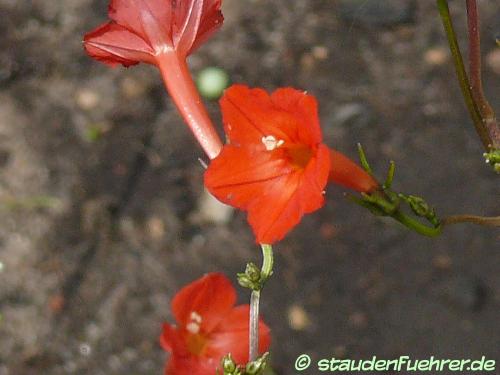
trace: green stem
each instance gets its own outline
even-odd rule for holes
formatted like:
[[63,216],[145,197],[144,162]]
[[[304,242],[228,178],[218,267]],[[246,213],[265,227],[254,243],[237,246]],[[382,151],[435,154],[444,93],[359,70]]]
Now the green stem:
[[252,290],[250,301],[249,335],[249,361],[251,362],[256,360],[258,356],[259,338],[259,311],[260,293],[265,282],[272,275],[273,265],[273,250],[271,245],[263,244],[261,245],[263,256],[263,262],[261,270],[261,288],[257,290]]
[[462,55],[457,40],[457,38],[451,18],[447,0],[437,0],[437,3],[439,11],[448,40],[449,45],[453,58],[459,83],[461,88],[462,94],[464,98],[469,112],[477,132],[486,151],[489,151],[493,143],[487,128],[486,127],[476,102],[475,101],[472,92],[470,83],[465,68]]
[[442,226],[434,227],[429,227],[410,217],[398,210],[393,214],[393,218],[400,222],[400,223],[413,230],[420,234],[430,237],[436,237],[440,235],[442,231]]
[[263,280],[267,280],[272,274],[273,266],[274,262],[273,253],[273,249],[271,245],[263,244],[261,246],[263,254],[263,263],[261,272],[261,276]]

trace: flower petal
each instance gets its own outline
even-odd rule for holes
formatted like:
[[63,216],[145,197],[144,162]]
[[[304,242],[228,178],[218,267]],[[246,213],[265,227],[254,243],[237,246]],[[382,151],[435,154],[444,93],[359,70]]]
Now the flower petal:
[[192,355],[185,357],[178,356],[172,355],[169,360],[165,369],[164,375],[200,375],[215,374],[217,369],[220,367],[220,361],[218,361],[213,358],[197,357]]
[[177,50],[187,56],[195,50],[202,43],[207,40],[212,33],[219,29],[223,22],[223,18],[221,10],[221,0],[192,0],[190,1],[177,2],[174,11],[173,40]]
[[171,353],[175,353],[177,355],[186,356],[190,354],[186,346],[185,341],[181,333],[177,328],[172,326],[165,322],[163,325],[162,335],[160,337],[160,344],[163,349],[164,350]]
[[327,182],[330,166],[330,150],[325,146],[321,144],[306,166],[304,170],[294,170],[280,153],[287,151],[278,149],[271,152],[259,151],[252,147],[238,147],[226,145],[219,156],[213,160],[205,173],[205,185],[210,192],[221,201],[237,208],[248,211],[248,220],[254,231],[257,242],[271,244],[283,238],[287,232],[300,222],[303,215],[314,211],[322,206],[324,202],[323,191]]
[[237,147],[230,145],[225,146],[219,156],[212,161],[205,173],[205,185],[210,192],[221,201],[225,203],[241,209],[247,209],[251,201],[262,195],[266,184],[272,180],[291,173],[292,169],[285,159],[277,157],[276,152],[265,152],[264,146],[262,144],[246,147]]
[[257,144],[262,142],[262,138],[271,135],[278,139],[288,142],[295,141],[294,138],[297,132],[297,124],[292,115],[274,105],[269,94],[265,91],[261,89],[251,89],[243,85],[234,85],[225,91],[224,96],[220,99],[220,104],[223,115],[224,129],[232,145],[247,145],[251,143]]
[[222,0],[204,0],[203,3],[203,7],[202,16],[198,28],[196,38],[193,42],[188,52],[189,55],[195,50],[203,43],[207,40],[222,26],[224,19],[223,15],[221,10]]
[[261,89],[251,89],[243,85],[232,85],[225,93],[220,102],[225,129],[231,143],[236,145],[260,142],[263,136],[271,135],[284,141],[311,146],[315,146],[322,141],[316,98],[302,91],[291,88],[278,89],[271,96]]
[[266,185],[260,197],[252,202],[248,209],[248,220],[255,234],[257,243],[271,244],[282,239],[293,227],[299,223],[304,214],[313,212],[324,205],[323,190],[327,182],[330,165],[329,151],[326,146],[320,145],[317,154],[313,156],[303,172],[296,172],[276,179]]
[[124,27],[113,22],[109,22],[100,26],[94,30],[86,34],[84,38],[84,46],[87,52],[91,57],[110,65],[122,64],[126,66],[134,65],[140,62],[154,63],[153,58],[153,51],[149,45],[141,38]]
[[236,300],[236,292],[229,279],[221,273],[210,273],[184,287],[177,293],[172,302],[172,307],[173,313],[177,321],[182,327],[186,327],[194,313],[201,318],[200,327],[202,333],[209,333],[225,316],[230,311],[234,305]]
[[[237,364],[244,364],[248,363],[249,347],[249,305],[242,305],[234,308],[231,312],[216,328],[212,335],[210,335],[208,346],[205,349],[204,355],[209,357],[221,359],[225,355],[230,353]],[[270,330],[261,318],[259,321],[259,354],[262,354],[268,350],[270,345]]]
[[285,111],[293,116],[300,125],[297,128],[298,136],[300,140],[300,143],[313,146],[323,141],[322,138],[319,119],[318,116],[318,105],[315,97],[307,94],[306,92],[297,90],[292,88],[280,88],[272,93],[271,98],[275,106]]
[[172,0],[111,0],[109,7],[109,17],[117,23],[125,27],[138,35],[148,42],[155,51],[161,51],[166,48],[173,48],[172,35]]

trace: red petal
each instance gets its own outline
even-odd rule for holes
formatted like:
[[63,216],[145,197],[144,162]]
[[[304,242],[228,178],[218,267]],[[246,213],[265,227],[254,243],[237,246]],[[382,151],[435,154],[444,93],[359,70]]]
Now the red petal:
[[330,165],[330,152],[326,146],[320,145],[316,153],[311,159],[303,171],[291,169],[286,159],[275,156],[279,149],[273,152],[253,151],[251,147],[237,147],[226,145],[220,155],[212,161],[205,174],[205,184],[209,191],[222,202],[244,210],[248,210],[248,220],[254,231],[257,242],[271,244],[283,238],[287,232],[297,225],[304,214],[312,212],[321,207],[324,203],[323,190],[327,182]]
[[184,328],[190,320],[191,314],[194,312],[202,318],[201,327],[201,331],[208,334],[225,316],[231,310],[235,303],[236,299],[236,292],[229,279],[221,273],[210,273],[184,287],[177,293],[172,302],[172,307],[173,313],[178,323]]
[[271,108],[269,95],[263,89],[250,89],[246,86],[242,85],[233,85],[225,91],[224,95],[220,100],[221,111],[223,116],[224,130],[233,145],[256,143],[261,142],[262,137],[267,135],[261,125],[268,120],[268,112]]
[[222,25],[223,19],[222,13],[220,9],[221,5],[221,0],[192,0],[190,1],[178,2],[174,10],[174,15],[173,34],[174,44],[179,52],[187,56],[192,52]]
[[191,355],[186,345],[186,341],[184,336],[182,332],[174,326],[169,325],[168,323],[164,323],[163,326],[162,334],[160,337],[160,344],[163,349],[167,352],[171,353],[172,355],[184,357]]
[[241,209],[246,209],[251,201],[262,195],[266,185],[274,179],[278,178],[293,172],[286,159],[277,157],[275,153],[279,152],[277,149],[274,153],[266,152],[261,142],[259,145],[244,147],[237,147],[230,145],[226,145],[218,157],[213,160],[205,173],[205,185],[211,193],[221,201],[225,203]]
[[173,46],[172,39],[172,0],[111,0],[109,7],[109,17],[117,23],[130,30],[144,39],[157,51]]
[[363,192],[367,193],[377,189],[379,185],[377,181],[364,170],[350,159],[341,153],[331,149],[331,168],[329,178],[330,181],[359,192]]
[[131,32],[125,28],[113,22],[109,22],[100,26],[91,32],[87,33],[84,38],[84,46],[87,52],[91,57],[110,65],[122,64],[126,66],[134,65],[141,62],[153,63],[153,51],[147,43],[137,35]]
[[165,369],[164,375],[207,375],[216,374],[216,370],[220,367],[220,362],[212,358],[205,358],[193,356],[181,357],[173,355],[169,360]]
[[[245,364],[248,362],[249,346],[249,305],[242,305],[233,309],[226,319],[224,319],[209,338],[209,343],[205,350],[204,355],[220,360],[226,354],[230,353],[237,364]],[[262,354],[268,350],[270,345],[270,330],[266,324],[261,319],[259,322],[259,353]]]
[[195,41],[198,30],[201,20],[203,8],[203,0],[201,1],[185,1],[177,2],[175,6],[175,10],[173,28],[173,40],[177,50],[181,53],[187,56],[188,52]]
[[226,133],[233,145],[261,142],[263,136],[271,135],[286,142],[298,143],[310,146],[314,146],[321,142],[321,134],[317,110],[317,103],[314,97],[301,91],[290,88],[278,89],[271,96],[261,89],[251,89],[243,85],[232,85],[225,93],[220,102]]
[[232,145],[247,145],[251,143],[262,143],[262,137],[271,135],[286,142],[297,142],[297,121],[291,114],[279,108],[273,103],[269,94],[265,91],[261,89],[250,89],[246,86],[242,85],[234,85],[226,90],[220,101],[225,131]]
[[279,88],[271,96],[273,102],[275,106],[289,113],[296,119],[299,124],[297,128],[300,143],[307,145],[315,145],[322,142],[322,138],[320,124],[318,116],[318,106],[315,97],[306,94],[306,92],[297,90],[292,88]]
[[197,35],[188,52],[188,54],[192,53],[195,50],[203,43],[207,40],[222,26],[224,19],[222,14],[221,9],[222,0],[205,0],[203,3],[203,8],[201,20],[197,31]]
[[316,154],[310,161],[303,172],[296,172],[288,176],[275,180],[273,184],[269,184],[264,193],[259,199],[252,203],[248,209],[248,220],[253,229],[258,243],[271,244],[283,238],[293,227],[299,223],[303,215],[315,211],[324,204],[323,190],[327,182],[330,165],[329,149],[321,144]]
[[140,36],[150,44],[156,52],[161,52],[169,48],[175,49],[181,54],[186,56],[192,52],[222,25],[223,19],[221,9],[221,0],[127,0],[112,0],[109,9],[110,18]]

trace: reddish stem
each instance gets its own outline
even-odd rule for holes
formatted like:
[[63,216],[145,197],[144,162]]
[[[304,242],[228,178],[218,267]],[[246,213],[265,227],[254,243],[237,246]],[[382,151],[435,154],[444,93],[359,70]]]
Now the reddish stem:
[[479,15],[476,0],[466,0],[469,44],[469,64],[470,70],[469,72],[472,95],[477,105],[484,123],[487,128],[493,143],[494,148],[500,147],[500,131],[496,120],[494,111],[485,96],[482,84],[481,61],[480,34]]
[[378,182],[367,172],[350,159],[338,151],[331,149],[331,166],[329,178],[330,181],[359,192],[369,193],[377,189],[379,186]]
[[223,146],[221,141],[209,117],[202,100],[199,95],[188,68],[186,60],[173,51],[162,53],[156,57],[156,61],[161,73],[163,79],[169,93],[185,121],[188,125],[199,143],[209,158],[214,159],[220,152]]

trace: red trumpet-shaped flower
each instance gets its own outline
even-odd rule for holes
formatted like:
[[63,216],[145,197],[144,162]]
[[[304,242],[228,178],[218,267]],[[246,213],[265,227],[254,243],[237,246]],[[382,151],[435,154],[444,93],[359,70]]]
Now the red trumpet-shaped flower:
[[220,155],[212,161],[205,175],[205,184],[210,192],[221,201],[248,212],[248,220],[253,229],[258,243],[270,244],[283,238],[301,219],[303,215],[315,211],[324,204],[324,190],[329,178],[343,185],[359,191],[371,191],[378,185],[369,175],[346,157],[323,144],[315,98],[303,92],[290,88],[279,89],[270,95],[261,89],[253,89],[240,85],[235,85],[228,89],[220,102],[225,130],[228,140]]
[[168,90],[182,115],[208,156],[212,158],[218,154],[222,145],[203,106],[186,65],[186,58],[192,52],[222,25],[223,17],[220,9],[222,0],[111,0],[108,13],[111,20],[84,36],[84,46],[89,56],[112,66],[121,64],[127,67],[142,62],[155,65],[159,68]]
[[[235,362],[241,364],[246,364],[248,360],[249,346],[248,342],[249,328],[249,305],[234,306],[236,299],[236,293],[230,281],[221,273],[210,273],[179,290],[172,302],[173,314],[178,324],[176,327],[165,323],[160,341],[163,348],[171,354],[165,369],[165,375],[200,375],[215,374],[220,365],[222,357],[230,353]],[[270,347],[270,332],[268,327],[260,320],[259,329],[259,353],[264,353]]]

